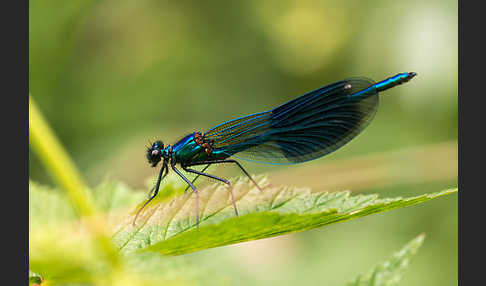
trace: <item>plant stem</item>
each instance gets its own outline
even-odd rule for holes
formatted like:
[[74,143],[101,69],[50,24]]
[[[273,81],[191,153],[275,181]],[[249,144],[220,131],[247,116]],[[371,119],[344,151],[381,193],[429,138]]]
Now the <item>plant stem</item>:
[[87,222],[90,229],[93,233],[100,247],[115,268],[119,266],[119,257],[106,232],[105,224],[93,217],[96,212],[96,206],[93,198],[76,167],[70,157],[61,144],[37,107],[33,99],[29,94],[29,143],[40,157],[41,161],[45,166],[56,182],[66,193],[73,207],[80,217],[87,217]]
[[89,216],[95,213],[95,206],[91,194],[86,189],[86,185],[80,175],[75,165],[60,143],[40,112],[31,96],[29,94],[29,134],[30,144],[39,156],[42,162],[54,179],[66,192],[74,208],[80,216]]

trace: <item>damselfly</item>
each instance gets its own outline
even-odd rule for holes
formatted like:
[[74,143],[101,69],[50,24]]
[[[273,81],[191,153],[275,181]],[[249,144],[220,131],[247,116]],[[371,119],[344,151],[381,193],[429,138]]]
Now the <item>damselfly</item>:
[[[205,170],[212,164],[235,163],[260,191],[262,190],[249,174],[235,158],[264,163],[277,164],[293,164],[309,161],[326,155],[338,149],[358,135],[372,120],[377,110],[379,101],[378,93],[408,81],[417,74],[411,72],[399,74],[377,83],[365,78],[350,78],[330,84],[300,96],[271,110],[242,117],[222,123],[204,132],[192,132],[173,145],[164,146],[163,141],[157,141],[148,148],[146,157],[153,168],[162,160],[160,172],[152,195],[138,211],[133,222],[134,224],[140,212],[157,194],[162,180],[169,173],[169,167],[185,181],[196,195],[196,225],[199,225],[199,193],[193,182],[200,176],[205,176],[225,183],[229,188],[235,213],[238,215],[231,184],[228,180],[206,173]],[[186,171],[197,175],[192,181],[182,174],[176,164]],[[206,166],[200,171],[191,168],[200,165]]]

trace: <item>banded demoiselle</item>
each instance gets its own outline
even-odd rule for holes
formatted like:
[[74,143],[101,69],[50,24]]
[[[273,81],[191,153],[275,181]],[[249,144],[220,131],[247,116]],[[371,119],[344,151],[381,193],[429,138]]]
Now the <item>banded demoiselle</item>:
[[[340,148],[359,134],[372,120],[377,110],[379,101],[378,93],[409,81],[417,74],[410,72],[399,74],[377,83],[367,78],[350,78],[330,84],[300,96],[271,110],[242,117],[222,123],[204,132],[194,132],[184,137],[174,144],[165,146],[161,141],[156,141],[147,150],[147,159],[153,168],[162,160],[162,166],[152,195],[137,212],[133,224],[141,211],[157,194],[162,180],[169,173],[169,165],[188,185],[196,195],[196,225],[199,225],[199,203],[198,191],[193,182],[200,176],[205,176],[227,184],[231,196],[235,214],[238,215],[231,184],[228,180],[204,172],[211,164],[235,163],[241,170],[256,186],[260,191],[262,190],[240,163],[234,159],[242,159],[261,163],[280,164],[294,164],[309,161],[326,155]],[[191,181],[182,174],[176,165],[180,165],[182,169],[197,176]],[[198,165],[206,165],[201,171],[190,168]]]

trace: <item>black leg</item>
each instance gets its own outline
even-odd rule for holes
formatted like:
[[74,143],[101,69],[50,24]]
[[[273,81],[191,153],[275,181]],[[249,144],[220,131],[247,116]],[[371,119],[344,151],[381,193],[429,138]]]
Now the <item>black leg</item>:
[[[194,184],[194,183],[200,175],[198,174],[192,181],[191,183]],[[201,171],[202,172],[204,172],[210,165],[209,163],[208,165],[204,167]],[[190,186],[188,185],[184,191],[186,193]]]
[[198,228],[199,224],[199,197],[197,189],[191,182],[191,181],[184,176],[175,166],[176,165],[171,165],[172,169],[191,187],[193,191],[196,195],[196,225]]
[[250,175],[242,166],[238,161],[232,159],[228,159],[226,160],[221,160],[209,161],[205,161],[187,165],[187,167],[200,165],[209,164],[229,163],[233,163],[236,164],[255,185],[261,192],[263,191],[256,182]]
[[195,174],[204,176],[218,180],[228,185],[230,194],[232,199],[232,204],[233,204],[236,216],[238,216],[238,213],[234,197],[232,190],[232,186],[230,182],[228,180],[221,178],[205,173],[195,170],[187,168],[186,166],[182,166],[185,171],[190,172]]
[[[161,181],[168,173],[168,167],[166,163],[164,163],[160,171],[157,183],[156,182],[155,190],[153,194],[143,205],[137,212],[133,222],[133,226],[135,226],[136,218],[137,220],[138,216],[140,213],[144,208],[158,193]],[[165,174],[164,172],[165,169]]]

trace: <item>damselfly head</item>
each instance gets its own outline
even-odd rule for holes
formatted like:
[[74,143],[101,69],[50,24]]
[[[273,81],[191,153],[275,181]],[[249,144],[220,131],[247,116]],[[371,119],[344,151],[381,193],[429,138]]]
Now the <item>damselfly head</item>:
[[155,141],[157,142],[153,143],[151,147],[147,148],[147,158],[149,163],[154,167],[161,161],[163,149],[164,149],[164,143],[163,145],[162,141]]

